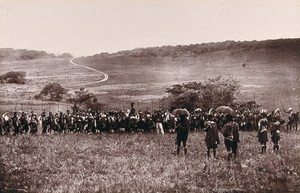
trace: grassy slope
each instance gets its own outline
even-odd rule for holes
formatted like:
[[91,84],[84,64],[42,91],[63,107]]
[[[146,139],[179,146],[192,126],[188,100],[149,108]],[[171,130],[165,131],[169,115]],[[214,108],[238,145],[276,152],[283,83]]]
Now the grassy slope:
[[0,169],[1,173],[0,188],[7,190],[25,190],[31,192],[154,192],[266,192],[299,192],[300,188],[300,147],[298,143],[300,139],[299,133],[295,134],[282,133],[281,149],[279,154],[271,153],[271,142],[268,146],[267,155],[259,155],[260,148],[255,133],[246,132],[241,135],[240,153],[236,163],[229,163],[225,160],[226,154],[223,141],[218,149],[218,160],[205,160],[205,146],[203,133],[191,133],[188,141],[189,151],[187,158],[174,156],[175,149],[174,145],[175,135],[138,134],[78,135],[22,136],[15,138],[2,137],[0,141]]
[[45,51],[28,50],[24,49],[20,49],[4,48],[0,48],[0,62],[4,62],[20,60],[29,60],[41,58],[53,58],[58,57],[53,54],[46,53]]
[[[24,109],[25,111],[29,111],[32,109],[36,111],[42,111],[42,102],[40,101],[33,100],[34,95],[38,94],[47,83],[55,82],[59,83],[64,87],[70,90],[79,89],[79,87],[74,85],[97,80],[103,78],[98,76],[99,75],[84,69],[80,67],[75,66],[69,63],[69,59],[61,58],[39,58],[39,59],[20,61],[0,62],[0,74],[3,74],[9,71],[25,71],[27,75],[26,77],[27,83],[23,85],[9,84],[0,84],[0,112],[6,110],[11,110],[17,106],[20,109]],[[58,104],[48,105],[44,104],[43,108],[49,109],[52,111],[58,111]],[[60,104],[60,110],[64,110],[63,105],[66,106],[66,104]]]
[[[116,108],[129,108],[131,99],[139,104],[139,108],[154,108],[158,107],[157,99],[165,95],[166,87],[178,83],[193,81],[201,81],[207,78],[221,75],[225,77],[232,76],[242,83],[240,100],[250,100],[254,99],[265,108],[269,109],[281,107],[280,99],[285,107],[292,106],[297,110],[300,91],[299,82],[300,64],[300,39],[286,40],[280,40],[256,42],[226,42],[184,46],[138,49],[130,51],[123,51],[113,54],[103,54],[75,59],[78,63],[90,66],[108,74],[110,80],[87,88],[98,95],[99,101],[108,105],[107,109]],[[27,50],[0,49],[0,73],[2,74],[8,71],[17,70],[27,72],[28,85],[16,85],[10,84],[0,85],[1,109],[10,110],[19,104],[24,108],[32,108],[37,111],[41,110],[41,102],[32,101],[33,96],[39,93],[42,87],[50,82],[57,82],[70,89],[79,89],[75,85],[79,83],[90,82],[101,79],[98,75],[90,71],[71,65],[66,58],[42,58],[31,60],[20,60],[20,56],[28,54]],[[149,57],[141,56],[144,52],[148,53],[150,51],[156,53],[155,57]],[[36,54],[48,54],[41,52],[29,51],[29,55]],[[53,112],[59,108],[51,108],[57,105],[49,105]],[[241,67],[243,63],[247,64],[246,68]]]
[[[124,54],[120,53],[108,55],[98,55],[82,58],[75,60],[79,63],[87,65],[105,72],[109,75],[109,80],[102,86],[98,86],[94,89],[104,90],[108,92],[106,96],[102,95],[101,99],[106,100],[112,96],[117,96],[121,99],[132,97],[132,99],[141,100],[145,100],[153,98],[163,95],[166,87],[177,83],[191,81],[201,81],[207,78],[221,75],[224,77],[232,76],[242,83],[242,91],[241,100],[249,100],[255,98],[258,103],[263,105],[264,108],[273,108],[273,106],[280,107],[280,98],[286,106],[289,105],[297,106],[298,97],[300,93],[299,83],[300,63],[300,49],[297,45],[298,39],[290,47],[287,40],[277,41],[278,46],[273,47],[267,46],[265,42],[252,42],[257,47],[253,48],[242,49],[247,43],[240,43],[238,48],[234,47],[230,49],[220,50],[204,53],[194,56],[186,56],[183,54],[176,57],[169,56],[145,57],[133,57],[129,54],[135,51],[128,51]],[[246,68],[241,67],[243,63],[247,64]],[[225,44],[219,43],[218,46]],[[155,50],[160,48],[152,48]]]

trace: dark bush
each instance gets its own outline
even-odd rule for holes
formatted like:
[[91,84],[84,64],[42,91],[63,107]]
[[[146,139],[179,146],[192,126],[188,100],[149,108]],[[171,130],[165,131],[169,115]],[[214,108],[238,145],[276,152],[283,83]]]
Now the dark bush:
[[184,84],[178,84],[166,89],[166,91],[170,95],[162,100],[168,101],[169,106],[170,110],[178,108],[186,108],[191,111],[199,107],[207,110],[211,108],[215,108],[222,105],[233,105],[239,94],[239,89],[240,85],[237,81],[231,78],[223,79],[219,76],[220,77],[212,78],[208,79],[203,82],[192,82]]
[[69,102],[74,103],[74,108],[75,106],[78,110],[82,108],[94,110],[101,110],[103,109],[105,105],[102,105],[104,104],[98,102],[96,96],[92,93],[91,93],[87,90],[85,88],[81,88],[77,91],[75,91],[75,95],[73,98],[69,98],[68,101]]
[[67,90],[64,88],[58,83],[50,83],[46,85],[39,94],[35,96],[36,99],[47,98],[50,100],[55,101],[60,101],[63,97],[64,94],[66,94]]
[[0,76],[0,79],[2,83],[10,83],[21,84],[25,84],[26,82],[26,78],[25,80],[26,74],[26,72],[20,71],[10,71],[5,74]]

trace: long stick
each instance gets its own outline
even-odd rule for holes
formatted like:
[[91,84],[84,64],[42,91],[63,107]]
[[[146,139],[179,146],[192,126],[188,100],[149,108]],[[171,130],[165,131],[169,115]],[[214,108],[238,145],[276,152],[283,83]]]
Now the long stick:
[[279,100],[284,111],[285,111],[284,105],[283,104],[281,100]]
[[289,100],[291,107],[293,107],[290,96],[289,95]]

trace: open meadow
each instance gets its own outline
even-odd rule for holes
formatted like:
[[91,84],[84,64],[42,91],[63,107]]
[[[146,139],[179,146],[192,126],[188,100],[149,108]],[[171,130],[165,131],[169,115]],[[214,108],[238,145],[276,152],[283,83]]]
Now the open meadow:
[[256,132],[242,132],[240,146],[237,160],[233,162],[228,162],[222,136],[217,153],[217,159],[205,159],[206,152],[203,132],[193,132],[189,134],[188,147],[188,154],[184,158],[182,149],[180,157],[175,155],[175,134],[158,135],[154,133],[146,134],[141,133],[131,134],[98,134],[94,135],[80,134],[45,135],[9,137],[4,136],[0,137],[0,192],[171,192],[236,192],[279,193],[300,192],[300,147],[299,143],[300,137],[299,133],[282,133],[281,147],[279,153],[273,153],[271,141],[267,145],[267,155],[260,155],[260,146],[257,141]]
[[300,62],[299,43],[299,39],[293,40],[280,40],[256,42],[226,42],[201,45],[178,46],[174,47],[158,47],[132,50],[120,52],[112,54],[98,54],[93,56],[78,58],[74,60],[80,64],[86,65],[104,72],[109,75],[109,79],[105,84],[97,85],[90,89],[98,91],[101,90],[107,94],[99,95],[99,99],[104,101],[112,107],[116,107],[120,106],[120,101],[125,100],[143,101],[150,106],[151,101],[166,96],[166,88],[176,84],[191,82],[202,82],[206,79],[221,76],[225,78],[231,77],[237,80],[241,86],[240,88],[241,94],[237,100],[243,101],[254,100],[264,108],[271,109],[281,107],[280,99],[285,107],[290,106],[296,106],[300,111],[299,100],[300,91],[299,84]]
[[[87,66],[105,73],[109,76],[107,81],[94,84],[89,83],[102,80],[104,76],[92,70],[70,63],[70,58],[40,58],[28,60],[17,60],[13,57],[6,61],[0,60],[0,75],[9,71],[25,71],[27,75],[27,83],[23,85],[9,84],[0,84],[0,111],[11,111],[17,106],[28,106],[38,112],[42,110],[43,102],[33,99],[47,83],[57,82],[69,90],[67,98],[73,94],[75,90],[84,87],[97,96],[98,101],[106,105],[107,109],[123,110],[130,107],[130,102],[134,101],[142,110],[160,107],[158,100],[167,95],[166,88],[176,84],[180,84],[193,81],[198,82],[220,76],[224,78],[232,77],[240,83],[240,95],[238,100],[243,101],[254,100],[265,109],[271,109],[282,108],[281,101],[286,109],[290,106],[300,111],[299,97],[300,93],[299,81],[300,65],[299,39],[286,39],[254,42],[225,42],[200,45],[156,47],[126,51],[110,54],[100,54],[73,59],[78,64]],[[44,105],[44,108],[58,111],[58,105]],[[68,104],[61,104],[62,110],[66,109]],[[163,52],[163,54],[156,54],[156,52]],[[155,56],[150,54],[154,52]],[[148,54],[140,54],[144,52]]]
[[[0,192],[146,192],[253,192],[258,193],[285,192],[300,193],[300,134],[298,133],[282,133],[281,148],[278,154],[272,152],[272,143],[268,142],[267,155],[261,155],[256,132],[243,132],[241,136],[240,151],[236,161],[228,163],[222,136],[216,159],[207,159],[203,132],[194,132],[190,134],[188,142],[188,154],[185,158],[182,151],[178,158],[175,154],[175,134],[158,135],[154,133],[116,134],[76,134],[46,135],[0,136]],[[225,42],[194,46],[158,47],[149,49],[167,51],[174,49],[170,55],[132,55],[137,51],[142,53],[149,50],[140,49],[112,54],[102,54],[74,59],[75,63],[93,68],[107,74],[109,80],[95,84],[89,84],[103,79],[105,75],[71,63],[69,58],[53,57],[17,60],[13,57],[10,61],[0,61],[0,74],[12,71],[26,71],[26,84],[20,85],[4,83],[0,85],[0,112],[29,111],[34,110],[38,115],[43,110],[55,112],[69,110],[71,104],[66,103],[66,98],[72,96],[75,90],[83,87],[95,94],[99,102],[105,104],[105,111],[116,109],[123,110],[130,108],[130,102],[133,101],[137,110],[157,108],[159,99],[166,95],[166,88],[175,84],[180,84],[193,81],[200,82],[210,78],[221,76],[225,78],[232,77],[240,83],[240,95],[238,99],[242,101],[255,100],[261,107],[270,111],[278,107],[283,108],[293,107],[294,111],[300,111],[299,94],[300,96],[299,78],[300,68],[299,40],[276,40],[269,42]],[[46,84],[56,82],[69,90],[62,102],[41,101],[34,98]],[[185,51],[175,51],[179,48]]]

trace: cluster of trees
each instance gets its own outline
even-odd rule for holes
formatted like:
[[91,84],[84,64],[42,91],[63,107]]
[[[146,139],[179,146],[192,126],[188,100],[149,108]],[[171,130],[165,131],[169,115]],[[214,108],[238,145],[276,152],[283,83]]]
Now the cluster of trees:
[[99,110],[103,109],[105,105],[101,103],[99,103],[95,95],[84,88],[80,88],[79,90],[74,92],[76,96],[68,98],[68,102],[75,104],[74,105],[72,108],[73,111],[77,112],[80,108],[84,108],[94,110]]
[[238,81],[230,77],[224,80],[221,76],[213,78],[210,78],[202,82],[192,82],[181,84],[177,84],[165,89],[169,96],[162,99],[163,104],[166,100],[169,105],[170,110],[178,108],[186,108],[190,111],[192,111],[199,107],[207,111],[211,108],[215,108],[224,105],[234,106],[237,99],[240,93],[240,85]]
[[34,96],[35,99],[41,100],[60,101],[64,99],[68,102],[74,104],[73,109],[75,112],[82,108],[96,110],[100,110],[104,108],[103,104],[99,103],[95,95],[84,88],[80,88],[80,89],[74,92],[74,96],[69,97],[65,94],[67,94],[67,90],[58,83],[48,83],[41,91],[39,94]]
[[61,101],[63,98],[64,94],[68,93],[67,92],[67,90],[58,83],[48,83],[41,91],[39,94],[34,96],[35,99],[49,100],[52,101]]
[[23,50],[20,52],[20,56],[19,59],[22,60],[29,60],[41,58],[52,58],[57,57],[53,54],[49,54],[44,51],[27,50]]
[[97,55],[100,56],[105,57],[109,55],[112,56],[121,56],[119,55],[134,57],[165,57],[167,56],[172,57],[187,56],[192,57],[196,57],[202,54],[208,53],[212,52],[225,50],[235,52],[241,52],[253,50],[269,49],[290,50],[298,52],[299,49],[300,39],[282,39],[278,40],[254,41],[245,41],[241,42],[229,41],[213,43],[207,43],[186,45],[170,46],[155,47],[143,48],[138,48],[131,50],[127,50],[118,52],[114,54],[109,54],[105,53]]
[[[163,98],[160,102],[164,104],[169,104],[166,106],[169,110],[173,110],[177,108],[185,108],[191,111],[195,110],[197,108],[201,108],[207,112],[210,108],[216,108],[220,106],[225,105],[234,107],[242,109],[242,108],[249,109],[253,108],[258,107],[255,101],[241,102],[236,100],[240,94],[240,85],[238,81],[230,77],[226,78],[219,77],[211,78],[207,79],[202,82],[192,82],[181,84],[177,84],[170,87],[166,89],[168,96]],[[81,109],[102,110],[106,105],[99,103],[95,95],[84,88],[74,91],[74,95],[68,97],[66,94],[67,90],[57,83],[48,83],[42,90],[39,94],[34,97],[37,99],[49,100],[56,101],[60,101],[64,99],[69,103],[74,104],[73,109],[75,112]]]
[[62,58],[69,58],[67,59],[73,58],[73,55],[69,53],[64,53],[60,55],[57,57]]
[[0,75],[0,79],[1,83],[10,83],[21,84],[25,84],[26,82],[26,72],[22,71],[12,71],[8,72],[2,75]]
[[23,49],[2,48],[0,48],[0,49],[0,61],[4,61],[23,60],[30,60],[42,58],[57,58],[55,57],[62,58],[69,58],[67,59],[74,57],[69,53],[64,53],[60,55],[56,56],[55,54],[50,54],[44,51],[29,50]]

